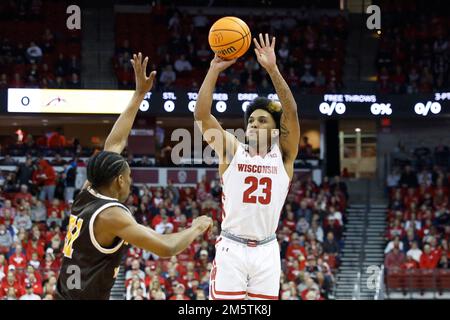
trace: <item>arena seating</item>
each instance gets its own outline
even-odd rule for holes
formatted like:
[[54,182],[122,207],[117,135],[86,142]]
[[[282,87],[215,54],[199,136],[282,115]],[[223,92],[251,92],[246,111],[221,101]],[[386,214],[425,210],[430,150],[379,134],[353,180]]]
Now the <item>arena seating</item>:
[[429,93],[449,88],[450,83],[448,74],[449,60],[449,40],[448,28],[449,18],[447,13],[439,9],[439,2],[433,3],[422,1],[404,2],[376,1],[383,9],[383,28],[379,43],[376,64],[378,71],[378,88],[380,93]]
[[[161,6],[149,13],[116,13],[116,54],[112,61],[121,88],[132,89],[133,77],[131,66],[127,65],[130,55],[138,50],[149,56],[160,77],[169,64],[175,73],[173,81],[157,83],[156,90],[162,90],[176,87],[192,90],[198,90],[213,54],[209,47],[207,38],[210,25],[222,16],[206,15],[200,13],[193,15]],[[291,15],[287,16],[276,15],[268,22],[267,17],[251,16],[242,17],[246,22],[254,35],[266,31],[277,37],[278,58],[280,67],[294,89],[309,93],[333,92],[342,88],[342,76],[345,53],[345,43],[347,32],[347,21],[342,15],[330,16],[324,15],[310,22],[311,17]],[[268,90],[269,86],[264,80],[270,81],[257,63],[251,50],[218,79],[217,87],[224,90],[240,89],[250,92],[257,90]],[[182,54],[193,69],[189,71],[176,71],[175,64]],[[206,26],[196,21],[204,21],[198,17],[206,18]],[[143,33],[143,29],[153,31]]]
[[[38,88],[81,88],[80,80],[81,66],[81,30],[71,30],[60,27],[66,25],[66,7],[71,4],[64,1],[49,0],[51,1],[33,1],[33,6],[26,5],[24,1],[3,1],[0,5],[0,56],[0,88],[13,88],[17,87]],[[37,46],[30,51],[32,41]]]
[[[397,166],[389,176],[388,192],[390,197],[389,211],[387,215],[388,223],[388,229],[386,233],[386,241],[390,243],[385,251],[386,283],[388,291],[415,292],[423,293],[429,291],[442,293],[450,291],[449,274],[449,262],[450,257],[449,242],[450,231],[449,190],[450,180],[448,151],[446,156],[441,152],[445,146],[439,146],[434,152],[426,151],[424,147],[416,148],[409,156],[409,161],[392,161]],[[417,247],[410,248],[417,242]],[[395,247],[397,252],[393,253]]]

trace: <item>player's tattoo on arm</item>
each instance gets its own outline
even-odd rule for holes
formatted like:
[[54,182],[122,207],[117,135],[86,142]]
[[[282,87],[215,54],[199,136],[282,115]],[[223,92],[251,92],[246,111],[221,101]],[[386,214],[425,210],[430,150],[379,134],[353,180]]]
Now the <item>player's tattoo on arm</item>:
[[281,137],[287,137],[291,132],[288,128],[288,122],[293,120],[297,118],[297,106],[294,98],[290,89],[288,85],[278,70],[276,70],[269,73],[278,96],[283,107],[283,112],[281,116],[280,127],[280,133]]
[[284,113],[281,115],[280,128],[280,134],[282,137],[286,137],[288,136],[290,132],[285,122],[287,120],[285,119],[286,115]]
[[297,110],[297,106],[295,100],[291,91],[288,85],[282,76],[278,69],[269,72],[272,82],[274,86],[279,99],[283,107],[283,113],[286,112],[286,116],[290,117],[291,116],[296,116]]
[[268,71],[282,106],[282,113],[280,121],[280,135],[281,141],[280,141],[284,156],[290,159],[294,159],[297,155],[298,151],[298,144],[300,137],[300,128],[297,110],[297,105],[293,95],[288,85],[277,68]]

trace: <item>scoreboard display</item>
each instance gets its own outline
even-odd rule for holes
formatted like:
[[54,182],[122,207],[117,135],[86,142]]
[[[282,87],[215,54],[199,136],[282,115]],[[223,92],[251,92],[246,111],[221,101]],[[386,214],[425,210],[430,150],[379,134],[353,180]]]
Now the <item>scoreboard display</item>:
[[[431,94],[394,95],[330,93],[312,95],[294,94],[298,107],[298,112],[301,117],[318,118],[338,118],[407,117],[433,117],[445,115],[450,115],[450,92],[440,92]],[[63,114],[120,114],[125,107],[133,94],[133,90],[77,90],[55,89],[26,89],[16,88],[0,91],[0,113],[5,114],[40,114],[44,113]],[[170,114],[181,116],[193,114],[198,96],[198,92],[176,90],[174,91],[153,91],[147,93],[140,107],[140,116],[166,116]],[[277,93],[257,93],[241,92],[231,93],[217,92],[213,94],[212,113],[219,116],[234,117],[241,116],[251,101],[259,95],[268,97],[269,99],[278,100]]]

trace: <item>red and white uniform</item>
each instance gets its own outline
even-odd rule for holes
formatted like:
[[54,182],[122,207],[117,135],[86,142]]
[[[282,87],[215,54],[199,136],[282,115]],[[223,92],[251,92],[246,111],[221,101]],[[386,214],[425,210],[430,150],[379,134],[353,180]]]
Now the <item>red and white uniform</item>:
[[[278,226],[280,214],[289,190],[290,180],[284,166],[281,152],[278,145],[274,144],[269,153],[263,157],[259,155],[250,156],[245,144],[239,144],[234,157],[222,177],[222,184],[223,192],[222,197],[223,213],[222,230],[240,238],[260,241],[274,236]],[[281,269],[279,244],[276,239],[264,244],[256,246],[251,246],[220,236],[217,241],[216,248],[216,255],[210,281],[210,299],[278,299]]]

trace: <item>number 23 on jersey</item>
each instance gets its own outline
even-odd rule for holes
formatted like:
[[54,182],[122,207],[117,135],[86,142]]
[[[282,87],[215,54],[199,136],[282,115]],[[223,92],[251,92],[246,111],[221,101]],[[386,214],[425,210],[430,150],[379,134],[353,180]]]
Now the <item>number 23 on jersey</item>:
[[74,242],[78,237],[80,233],[83,222],[83,219],[77,217],[73,215],[70,215],[69,226],[68,224],[67,231],[63,252],[65,257],[70,258],[72,258],[73,250],[73,244]]
[[[272,180],[267,177],[263,177],[258,180],[258,178],[253,176],[249,176],[245,178],[244,183],[250,185],[246,190],[243,195],[243,202],[246,203],[258,203],[265,205],[270,204],[271,198]],[[256,191],[259,186],[263,186],[262,192],[264,196],[257,196],[251,194]]]

